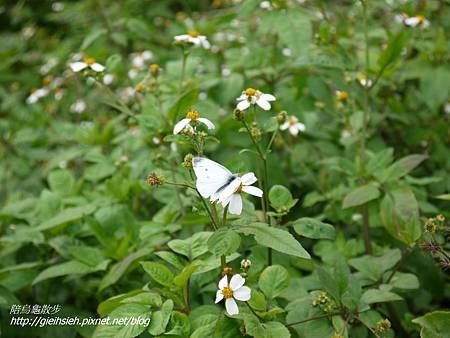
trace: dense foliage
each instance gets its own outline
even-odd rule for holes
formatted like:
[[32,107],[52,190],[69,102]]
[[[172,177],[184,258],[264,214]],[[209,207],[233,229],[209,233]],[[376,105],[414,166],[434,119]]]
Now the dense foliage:
[[[84,0],[80,1],[5,1],[0,6],[0,302],[1,335],[5,337],[147,337],[156,336],[179,337],[445,337],[450,331],[449,297],[450,133],[449,2],[444,0],[312,1],[277,0],[207,1]],[[62,305],[57,317],[138,317],[150,320],[150,324],[24,327],[10,324],[13,305]],[[20,314],[33,319],[29,311]]]

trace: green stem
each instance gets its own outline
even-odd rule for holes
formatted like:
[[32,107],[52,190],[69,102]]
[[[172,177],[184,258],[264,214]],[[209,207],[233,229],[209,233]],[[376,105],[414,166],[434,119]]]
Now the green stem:
[[369,215],[368,204],[366,203],[362,206],[363,218],[363,235],[365,248],[366,254],[370,254],[371,255],[373,251],[370,239],[370,230]]
[[182,65],[180,81],[179,92],[181,93],[185,76],[186,67],[187,61],[189,55],[189,51],[187,50],[183,47],[183,52]]
[[315,320],[322,319],[337,315],[342,315],[345,313],[341,312],[333,312],[335,313],[331,313],[317,316],[302,320],[286,324],[284,325],[287,326],[287,327],[295,325],[300,324],[311,321]]

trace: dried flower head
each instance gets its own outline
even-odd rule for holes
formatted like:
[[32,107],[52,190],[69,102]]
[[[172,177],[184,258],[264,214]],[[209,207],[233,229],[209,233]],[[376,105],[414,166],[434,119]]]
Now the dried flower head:
[[378,322],[376,326],[375,331],[379,333],[382,333],[390,329],[391,327],[391,322],[387,319],[383,319],[379,321]]
[[188,168],[192,168],[192,165],[193,155],[189,153],[190,154],[185,155],[182,165],[184,166],[182,167]]

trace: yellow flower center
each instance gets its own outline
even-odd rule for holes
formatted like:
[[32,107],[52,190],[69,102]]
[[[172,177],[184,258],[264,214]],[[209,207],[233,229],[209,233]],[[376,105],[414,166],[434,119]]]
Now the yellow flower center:
[[345,91],[338,91],[337,96],[338,100],[343,101],[347,100],[349,96],[349,94]]
[[239,187],[236,189],[235,193],[241,193],[243,188],[243,184],[241,183]]
[[194,38],[197,38],[200,34],[199,32],[195,31],[189,31],[187,34],[190,36]]
[[95,63],[96,61],[94,58],[90,57],[89,58],[85,58],[84,61],[87,65],[91,65]]
[[416,17],[419,21],[419,23],[423,23],[425,21],[425,17],[422,15],[417,15]]
[[232,298],[233,294],[233,290],[229,287],[227,286],[222,289],[222,293],[225,299],[227,299]]
[[192,110],[188,112],[187,111],[186,118],[193,120],[197,120],[200,116],[199,112],[195,110]]
[[245,94],[248,96],[254,96],[257,92],[257,90],[253,88],[248,88],[245,90]]
[[298,120],[294,118],[290,118],[288,121],[289,125],[293,126],[291,125],[296,125],[298,121],[296,121]]
[[44,85],[49,85],[51,82],[51,78],[50,76],[46,76],[42,79],[44,80],[42,81]]

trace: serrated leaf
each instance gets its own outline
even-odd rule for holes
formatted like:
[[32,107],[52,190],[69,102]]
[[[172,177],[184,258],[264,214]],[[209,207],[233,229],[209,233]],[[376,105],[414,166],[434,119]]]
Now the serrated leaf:
[[336,236],[335,230],[333,226],[331,225],[312,218],[303,217],[296,220],[293,223],[294,230],[300,235],[308,238],[317,239],[327,239],[334,240]]
[[283,267],[279,265],[273,265],[266,268],[261,274],[258,282],[259,288],[263,291],[267,298],[272,299],[276,297],[282,293],[289,285],[290,280],[288,271]]

